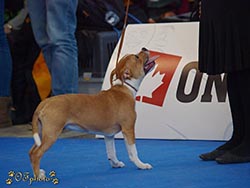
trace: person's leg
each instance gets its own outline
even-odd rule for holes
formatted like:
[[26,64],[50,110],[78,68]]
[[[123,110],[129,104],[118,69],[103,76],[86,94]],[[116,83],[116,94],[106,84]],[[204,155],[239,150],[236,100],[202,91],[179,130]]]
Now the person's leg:
[[250,119],[249,115],[250,107],[250,97],[249,99],[250,93],[250,87],[249,89],[250,81],[250,69],[242,71],[241,71],[237,73],[237,77],[234,81],[239,85],[238,90],[235,92],[238,92],[240,96],[234,99],[236,101],[241,104],[241,108],[238,113],[240,112],[242,115],[241,114],[242,121],[242,125],[244,128],[244,133],[242,136],[242,140],[241,144],[216,159],[217,162],[222,164],[235,163],[250,162]]
[[47,10],[47,30],[49,37],[53,56],[52,57],[51,71],[52,79],[52,94],[55,95],[69,93],[78,93],[78,57],[77,46],[75,37],[76,21],[76,16],[77,0],[46,0]]
[[13,63],[12,80],[12,102],[13,100],[12,108],[13,106],[11,113],[12,121],[14,125],[27,123],[31,121],[30,116],[32,110],[33,112],[33,102],[37,97],[28,98],[34,94],[32,93],[36,93],[35,87],[32,83],[32,72],[34,64],[40,52],[40,49],[35,41],[31,27],[31,24],[25,22],[20,30],[13,31],[9,37],[11,38],[10,42],[12,59]]
[[10,52],[6,36],[4,32],[3,26],[4,24],[4,0],[0,0],[0,127],[4,127],[11,126],[11,121],[8,113],[10,104],[10,87],[11,77],[12,65]]
[[12,102],[13,102],[12,106],[16,109],[18,105],[22,102],[24,96],[24,92],[26,87],[25,78],[25,74],[24,74],[26,66],[23,66],[26,54],[26,50],[27,48],[25,40],[23,34],[22,29],[20,30],[12,31],[8,36],[10,40],[9,41],[10,48],[12,59],[12,75],[11,84]]
[[231,139],[221,146],[216,149],[223,150],[224,150],[228,151],[240,145],[243,139],[244,133],[244,117],[242,108],[243,106],[243,102],[239,99],[242,97],[240,92],[241,86],[236,80],[238,75],[237,73],[228,73],[227,78],[227,86],[229,101],[232,119],[233,125],[233,133]]
[[25,76],[25,71],[30,67],[27,67],[25,60],[27,55],[27,51],[31,49],[28,44],[26,40],[27,37],[26,37],[25,33],[22,28],[19,30],[15,30],[13,31],[8,35],[11,53],[12,59],[12,69],[11,90],[12,102],[11,115],[12,121],[13,125],[14,125],[18,124],[16,119],[23,118],[24,106],[24,96],[25,98],[27,84]]
[[[246,156],[250,156],[250,114],[249,116],[250,108],[250,70],[249,68],[244,74],[244,77],[241,83],[242,91],[242,98],[244,101],[243,105],[244,121],[245,125],[244,134],[244,138],[242,144],[236,148],[235,147],[235,151],[232,152],[238,153],[237,152],[241,155]],[[242,147],[242,151],[241,149]]]
[[33,33],[37,43],[42,50],[47,65],[50,71],[51,71],[51,66],[52,52],[51,48],[50,41],[49,37],[47,33],[47,14],[46,16],[47,8],[47,4],[45,0],[27,0],[27,5],[29,12],[29,16],[30,16]]
[[228,151],[234,148],[239,145],[242,141],[242,139],[244,132],[244,124],[242,114],[242,107],[240,102],[239,104],[239,100],[234,100],[241,97],[238,91],[240,86],[239,86],[238,82],[235,81],[236,79],[237,74],[233,73],[228,73],[227,76],[227,85],[228,95],[231,113],[233,124],[233,131],[231,139],[229,140],[224,144],[218,147],[214,150],[211,152],[205,153],[200,155],[200,158],[206,161],[213,160],[214,160],[218,157],[224,154]]

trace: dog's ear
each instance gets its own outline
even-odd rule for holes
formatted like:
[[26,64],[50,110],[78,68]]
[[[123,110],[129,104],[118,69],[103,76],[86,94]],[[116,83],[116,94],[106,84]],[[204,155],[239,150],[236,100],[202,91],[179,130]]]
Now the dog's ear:
[[116,71],[116,78],[122,81],[123,84],[126,79],[131,79],[131,72],[128,68],[125,67],[121,68],[122,69]]
[[134,55],[126,55],[120,59],[120,60],[118,64],[116,64],[116,66],[111,73],[110,78],[110,83],[112,87],[114,79],[118,79],[121,80],[122,84],[123,84],[125,79],[130,79],[134,76],[131,74],[133,74],[131,69],[129,67],[129,63],[127,62],[131,61],[131,57],[134,57]]
[[124,80],[127,79],[131,79],[131,75],[132,77],[131,72],[128,68],[126,68],[123,73],[123,76]]
[[110,83],[112,87],[113,85],[113,83],[114,79],[118,79],[121,80],[122,83],[124,83],[124,80],[127,79],[131,79],[132,73],[131,75],[131,71],[127,68],[124,68],[120,69],[116,68],[111,72],[110,79]]
[[111,86],[113,86],[114,76],[116,73],[116,69],[113,69],[110,75],[110,82]]

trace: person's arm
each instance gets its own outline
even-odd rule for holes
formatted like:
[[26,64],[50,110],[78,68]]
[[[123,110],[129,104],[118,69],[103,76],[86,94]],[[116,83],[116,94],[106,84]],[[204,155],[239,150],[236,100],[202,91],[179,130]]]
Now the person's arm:
[[20,11],[17,16],[16,16],[12,19],[10,20],[4,25],[5,33],[10,33],[12,29],[13,30],[17,30],[21,29],[21,27],[24,22],[24,21],[28,14],[28,12],[26,4],[27,4],[26,0],[25,0],[24,4],[24,8],[20,10]]
[[190,21],[199,21],[201,14],[201,0],[195,0],[194,3],[193,8],[190,19],[192,20]]

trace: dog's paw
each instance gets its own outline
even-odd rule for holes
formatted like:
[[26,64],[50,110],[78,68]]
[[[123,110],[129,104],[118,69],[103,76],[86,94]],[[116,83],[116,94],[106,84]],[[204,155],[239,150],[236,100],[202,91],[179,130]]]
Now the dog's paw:
[[115,168],[121,168],[125,166],[125,165],[122,161],[118,161],[116,162],[110,161],[112,167]]
[[45,179],[46,178],[45,171],[42,169],[41,168],[39,174],[38,178],[41,179]]
[[137,168],[144,170],[148,170],[153,168],[152,165],[151,165],[148,163],[144,163]]

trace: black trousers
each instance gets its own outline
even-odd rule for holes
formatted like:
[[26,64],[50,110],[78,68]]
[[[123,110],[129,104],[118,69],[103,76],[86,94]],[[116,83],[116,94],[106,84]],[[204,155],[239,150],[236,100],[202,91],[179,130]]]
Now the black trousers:
[[8,36],[11,53],[13,66],[12,72],[11,93],[12,98],[13,102],[13,106],[16,110],[12,114],[12,120],[14,124],[18,124],[27,123],[30,121],[34,111],[36,107],[40,101],[40,97],[37,90],[32,74],[33,67],[36,60],[40,52],[41,51],[34,38],[33,33],[30,22],[28,23],[25,22],[20,30],[12,31]]
[[242,144],[242,142],[249,146],[249,150],[250,148],[250,69],[245,70],[233,72],[227,74],[227,85],[229,100],[233,122],[233,137],[236,139],[240,139]]

